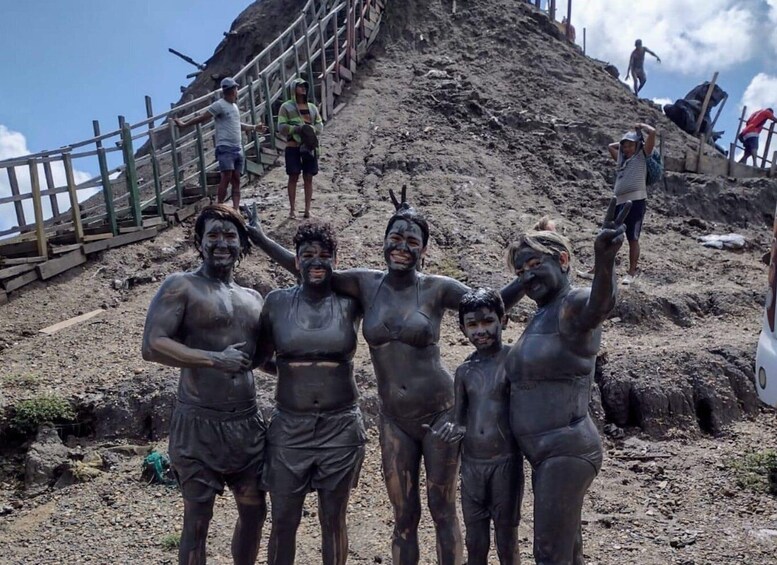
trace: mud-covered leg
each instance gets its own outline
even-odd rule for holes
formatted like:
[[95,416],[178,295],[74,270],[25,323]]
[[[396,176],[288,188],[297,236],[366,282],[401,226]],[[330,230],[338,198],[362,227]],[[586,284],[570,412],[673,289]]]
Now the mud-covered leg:
[[326,490],[318,490],[318,497],[319,519],[322,531],[322,557],[323,565],[345,565],[348,555],[348,536],[346,518],[348,502],[353,482],[353,474],[349,474],[340,483],[336,489],[330,491]]
[[266,516],[266,493],[253,484],[233,489],[238,512],[238,516],[233,535],[231,546],[233,561],[235,565],[253,565],[257,559],[261,538],[262,529]]
[[275,494],[271,493],[271,504],[272,520],[271,531],[268,546],[268,565],[294,565],[296,551],[296,534],[301,518],[305,495],[297,495]]
[[488,565],[488,555],[490,543],[490,519],[483,519],[467,523],[466,530],[467,565]]
[[520,565],[520,557],[518,543],[518,528],[510,525],[495,525],[495,534],[496,544],[500,565]]
[[432,433],[426,433],[423,442],[423,451],[427,482],[427,494],[429,510],[435,525],[437,541],[437,559],[439,565],[460,565],[463,557],[463,546],[461,530],[456,511],[456,497],[459,466],[459,456],[460,444],[448,444],[434,437]]
[[394,528],[392,536],[392,560],[395,565],[415,565],[419,562],[418,527],[421,512],[419,488],[421,445],[382,416],[380,426],[380,440],[383,470],[387,491],[394,513]]
[[[574,563],[575,548],[581,525],[581,513],[584,496],[595,476],[595,468],[588,462],[577,457],[560,456],[547,459],[537,467],[533,482],[534,486],[534,554],[537,565],[570,565]],[[579,551],[582,553],[582,543]]]
[[204,565],[206,561],[206,546],[209,524],[213,514],[213,507],[216,493],[209,487],[200,483],[192,483],[184,486],[184,518],[179,550],[179,565]]

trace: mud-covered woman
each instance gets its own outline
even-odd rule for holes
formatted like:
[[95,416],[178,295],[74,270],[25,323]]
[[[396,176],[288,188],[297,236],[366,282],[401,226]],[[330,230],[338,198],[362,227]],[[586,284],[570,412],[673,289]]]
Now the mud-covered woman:
[[615,257],[624,240],[625,227],[622,222],[631,206],[628,202],[616,219],[614,198],[610,205],[602,228],[595,241],[594,277],[591,288],[571,287],[569,276],[572,251],[569,241],[557,232],[541,228],[523,235],[508,248],[508,265],[521,281],[527,296],[537,303],[537,312],[505,360],[505,370],[511,386],[510,405],[511,428],[519,447],[533,467],[534,521],[534,554],[537,565],[582,564],[581,512],[584,495],[601,467],[602,447],[598,432],[588,412],[596,358],[601,342],[601,325],[614,306],[616,298]]
[[[419,559],[418,532],[421,510],[419,479],[421,460],[425,465],[428,506],[436,529],[437,561],[443,565],[460,565],[462,558],[462,539],[455,503],[460,446],[447,444],[434,436],[429,429],[442,419],[447,418],[454,402],[453,378],[441,362],[439,343],[442,316],[447,309],[456,309],[468,287],[449,277],[422,274],[419,269],[429,243],[429,228],[425,219],[403,200],[399,202],[391,195],[397,209],[386,226],[383,248],[387,270],[355,269],[334,272],[331,287],[338,293],[355,298],[364,310],[363,334],[368,344],[376,377],[381,408],[380,439],[384,477],[395,520],[392,538],[392,560],[397,565],[416,565]],[[260,232],[255,214],[249,231],[252,241],[286,269],[295,272],[294,256]],[[519,299],[520,286],[515,281],[501,292],[508,308]]]
[[294,237],[296,267],[301,275],[301,284],[287,289],[275,290],[268,295],[261,313],[258,355],[260,363],[275,354],[277,369],[276,408],[267,432],[267,453],[263,478],[272,500],[272,524],[268,553],[269,565],[294,564],[296,535],[302,514],[305,495],[313,490],[317,491],[322,535],[322,562],[326,565],[344,565],[348,555],[346,512],[351,489],[357,480],[364,454],[365,433],[361,414],[356,404],[358,396],[352,361],[356,348],[361,309],[356,299],[332,292],[332,277],[336,259],[337,242],[329,224],[305,223],[299,227]]

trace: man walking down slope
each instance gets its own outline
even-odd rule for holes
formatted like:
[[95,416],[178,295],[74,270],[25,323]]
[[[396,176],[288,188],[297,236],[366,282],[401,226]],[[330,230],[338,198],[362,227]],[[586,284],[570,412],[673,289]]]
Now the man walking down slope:
[[281,106],[278,116],[278,133],[286,138],[285,159],[286,172],[288,176],[288,193],[290,209],[289,218],[295,218],[296,189],[299,175],[303,175],[305,206],[304,217],[309,219],[313,189],[313,178],[318,172],[318,137],[323,130],[323,122],[319,112],[315,105],[308,101],[309,84],[304,79],[298,78],[291,83],[292,97]]
[[744,144],[744,155],[738,162],[747,164],[747,159],[752,155],[753,161],[753,166],[757,166],[757,156],[760,132],[767,120],[777,121],[772,109],[767,108],[755,112],[749,117],[744,128],[740,134],[738,139]]
[[635,40],[635,48],[632,52],[630,58],[628,70],[626,76],[627,81],[630,75],[633,78],[634,90],[636,96],[646,83],[646,75],[644,68],[645,53],[649,53],[656,58],[658,63],[661,63],[661,59],[652,51],[646,47],[643,47],[641,39]]
[[215,118],[215,152],[221,176],[217,191],[217,202],[222,204],[226,199],[226,188],[230,183],[232,187],[232,202],[235,209],[239,209],[240,197],[240,176],[242,172],[244,161],[241,131],[265,131],[265,126],[261,123],[254,125],[240,122],[240,112],[236,102],[238,98],[238,83],[228,76],[221,81],[221,88],[223,97],[210,105],[205,112],[187,121],[176,118],[172,120],[180,128],[203,123]]

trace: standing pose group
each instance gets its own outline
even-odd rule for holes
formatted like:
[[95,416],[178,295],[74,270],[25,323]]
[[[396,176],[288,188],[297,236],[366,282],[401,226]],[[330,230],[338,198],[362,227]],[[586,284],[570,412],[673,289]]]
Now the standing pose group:
[[[344,564],[349,553],[345,509],[364,457],[365,436],[352,364],[360,320],[377,380],[380,403],[380,441],[384,479],[395,517],[391,548],[394,565],[413,565],[419,562],[418,526],[421,512],[420,465],[425,467],[427,503],[436,529],[437,563],[461,565],[464,548],[455,507],[460,459],[468,564],[486,564],[493,520],[500,564],[518,564],[517,531],[523,486],[523,456],[532,464],[534,500],[534,553],[537,564],[582,564],[581,512],[583,497],[602,464],[602,442],[587,412],[595,362],[601,339],[601,324],[615,304],[615,256],[623,242],[628,204],[616,218],[613,200],[595,244],[595,274],[591,288],[571,288],[569,276],[572,252],[568,239],[542,224],[508,248],[508,265],[517,277],[500,291],[470,289],[454,279],[419,272],[429,242],[429,227],[422,215],[408,205],[403,192],[384,234],[385,271],[362,269],[336,270],[338,245],[330,225],[314,222],[299,225],[291,252],[270,239],[261,231],[254,211],[250,226],[232,209],[218,205],[205,208],[195,224],[195,244],[203,260],[198,270],[171,276],[163,284],[149,307],[143,342],[143,358],[181,368],[178,397],[171,424],[170,458],[184,497],[184,521],[178,563],[205,564],[205,544],[215,496],[229,484],[239,509],[231,550],[235,564],[255,563],[266,509],[265,490],[270,492],[273,512],[267,563],[292,564],[295,557],[295,538],[307,492],[318,492],[323,564]],[[234,283],[233,269],[249,248],[251,241],[301,281],[295,287],[273,291],[265,298]],[[476,350],[452,376],[442,363],[439,345],[441,321],[445,310],[458,310],[460,327]],[[506,311],[526,295],[537,303],[537,312],[514,347],[501,345]],[[256,408],[253,367],[277,376],[276,408],[267,428]]]

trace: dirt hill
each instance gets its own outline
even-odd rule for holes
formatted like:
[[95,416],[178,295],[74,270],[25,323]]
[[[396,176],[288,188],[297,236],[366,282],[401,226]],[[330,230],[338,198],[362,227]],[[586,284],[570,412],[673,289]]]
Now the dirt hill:
[[[347,94],[347,105],[326,128],[320,174],[317,178],[314,215],[331,220],[339,232],[341,266],[382,267],[382,230],[391,211],[387,190],[407,184],[411,200],[429,219],[432,237],[425,270],[456,277],[470,285],[500,286],[510,279],[503,262],[504,247],[545,213],[559,217],[576,250],[575,267],[584,271],[591,265],[594,236],[611,194],[614,167],[605,147],[639,120],[658,126],[668,154],[679,156],[696,143],[669,122],[651,102],[634,98],[627,88],[561,38],[552,22],[523,3],[494,0],[459,2],[456,15],[447,1],[389,0],[382,37]],[[609,424],[608,456],[584,509],[584,534],[590,563],[767,563],[777,548],[777,502],[767,494],[740,487],[739,463],[751,446],[775,449],[775,413],[759,406],[750,380],[767,273],[759,258],[767,246],[777,190],[775,181],[744,181],[668,173],[666,183],[651,187],[643,238],[643,275],[634,286],[621,288],[618,306],[606,325],[592,405],[601,427]],[[18,401],[52,391],[75,400],[80,424],[65,430],[71,448],[83,454],[110,438],[164,440],[177,371],[141,361],[138,349],[145,309],[165,275],[197,265],[188,225],[165,231],[151,243],[113,250],[97,261],[21,293],[0,311],[0,362],[4,366],[0,399],[7,423]],[[25,500],[18,495],[19,450],[7,460],[0,505],[12,513],[0,527],[1,544],[12,549],[8,562],[54,562],[77,554],[83,561],[162,561],[173,558],[159,547],[162,536],[179,527],[179,495],[136,483],[138,457],[125,459],[95,481]],[[374,433],[362,483],[355,493],[350,516],[353,563],[390,563],[388,549],[391,515],[381,481]],[[277,169],[244,193],[259,203],[267,231],[287,244],[297,224],[286,219],[285,174]],[[293,282],[257,251],[238,268],[238,281],[263,291]],[[376,385],[363,340],[357,355],[357,375],[367,416],[376,415]],[[227,563],[232,504],[224,500],[212,530],[214,560]],[[454,368],[469,351],[450,315],[445,321],[441,343],[447,365]],[[751,244],[742,252],[710,250],[695,241],[700,234],[742,233]],[[315,563],[319,545],[313,503],[300,536],[300,562]],[[36,332],[46,325],[101,307],[106,311],[90,321],[48,337]],[[528,302],[513,310],[506,337],[516,340],[534,309]],[[531,550],[531,497],[525,503],[522,551],[528,560]],[[271,403],[273,380],[260,375],[263,406]],[[429,518],[423,517],[424,548],[433,548]],[[251,36],[249,43],[262,46],[271,38]],[[91,532],[84,542],[77,541],[79,531]]]

